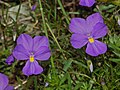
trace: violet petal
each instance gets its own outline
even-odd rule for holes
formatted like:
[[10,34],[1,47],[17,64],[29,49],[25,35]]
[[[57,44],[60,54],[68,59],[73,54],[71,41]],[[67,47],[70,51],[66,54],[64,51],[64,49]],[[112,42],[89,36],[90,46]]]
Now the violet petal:
[[92,56],[98,56],[99,54],[103,54],[107,51],[107,47],[106,44],[103,43],[97,40],[95,40],[94,43],[89,43],[87,44],[86,53]]
[[100,13],[95,13],[93,14],[89,16],[88,16],[86,20],[88,25],[89,25],[89,29],[91,27],[92,28],[99,22],[104,23],[103,19]]
[[36,4],[32,6],[31,10],[34,11],[36,8],[37,7]]
[[8,82],[8,77],[5,75],[1,73],[0,74],[0,90],[4,90],[5,88],[6,86],[7,88]]
[[33,51],[35,52],[40,50],[38,49],[42,46],[47,46],[48,47],[49,46],[49,42],[47,37],[45,36],[35,36],[33,40]]
[[33,40],[31,36],[26,34],[22,34],[18,37],[17,42],[17,44],[22,44],[26,50],[31,51],[32,51],[33,44]]
[[72,34],[70,41],[73,47],[76,48],[80,48],[87,44],[88,41],[87,36],[79,34]]
[[13,51],[13,56],[18,60],[24,60],[29,59],[29,52],[23,47],[24,46],[20,44],[18,45],[17,45]]
[[95,0],[80,0],[80,3],[79,4],[83,6],[86,6],[91,7],[95,2]]
[[97,23],[94,27],[93,31],[92,32],[92,36],[96,39],[100,38],[106,35],[107,33],[108,28],[107,27],[104,23]]
[[9,65],[10,65],[14,62],[14,58],[13,55],[10,55],[6,60],[5,62]]
[[40,66],[36,60],[33,62],[31,62],[28,60],[23,68],[23,70],[22,70],[24,74],[28,76],[34,74],[36,75],[42,73],[43,72],[43,68]]
[[73,18],[72,17],[71,22],[69,26],[69,28],[72,33],[85,34],[89,33],[91,31],[86,24],[87,24],[85,19],[79,18]]
[[8,86],[3,90],[14,90],[14,87],[12,86]]
[[36,61],[37,60],[42,60],[40,61],[44,60],[48,60],[49,59],[51,54],[49,48],[45,46],[41,46],[43,47],[40,47],[38,51],[34,54],[35,56]]

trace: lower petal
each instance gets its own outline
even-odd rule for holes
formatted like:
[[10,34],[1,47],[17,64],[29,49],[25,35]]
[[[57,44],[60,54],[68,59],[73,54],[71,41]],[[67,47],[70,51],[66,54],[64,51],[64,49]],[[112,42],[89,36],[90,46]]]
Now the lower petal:
[[103,54],[107,51],[107,47],[106,44],[103,43],[97,40],[96,39],[94,43],[89,43],[87,44],[86,53],[92,56],[98,56],[99,54]]
[[34,74],[36,75],[42,73],[43,69],[38,63],[36,60],[33,62],[31,62],[28,60],[25,65],[22,71],[23,71],[24,74],[28,76]]
[[79,34],[73,34],[71,37],[70,41],[73,47],[76,48],[80,48],[87,44],[88,41],[87,36],[86,36]]
[[1,73],[0,74],[0,90],[4,90],[5,88],[8,84],[8,77],[5,75]]
[[14,87],[12,86],[8,86],[3,90],[14,90]]

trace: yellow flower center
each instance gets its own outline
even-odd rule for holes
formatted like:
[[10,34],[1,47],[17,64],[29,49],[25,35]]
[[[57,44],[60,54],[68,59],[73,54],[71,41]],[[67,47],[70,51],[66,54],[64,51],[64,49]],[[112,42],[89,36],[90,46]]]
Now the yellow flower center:
[[34,62],[34,56],[32,54],[30,57],[30,62]]
[[90,43],[94,43],[94,38],[90,38],[88,39]]

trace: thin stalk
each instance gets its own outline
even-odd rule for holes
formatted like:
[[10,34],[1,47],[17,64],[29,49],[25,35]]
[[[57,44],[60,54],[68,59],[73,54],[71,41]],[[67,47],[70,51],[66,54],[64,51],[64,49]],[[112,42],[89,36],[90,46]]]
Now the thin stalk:
[[[59,48],[61,49],[61,47],[58,42],[56,38],[51,29],[49,25],[46,23],[47,26],[53,37]],[[55,69],[54,61],[52,55],[50,61],[51,59],[51,62],[52,68]]]
[[54,15],[56,21],[57,18],[57,5],[56,7],[57,1],[55,0],[55,6],[54,13],[55,11]]
[[51,60],[50,58],[52,68],[55,69],[54,61],[52,56],[51,55]]
[[46,24],[48,28],[48,29],[52,35],[56,43],[63,55],[66,60],[67,60],[66,56],[64,55],[66,54],[64,54],[62,49],[55,36],[50,27],[48,23],[46,23]]
[[70,19],[68,15],[67,15],[63,6],[61,2],[61,0],[57,0],[60,7],[62,11],[66,18],[65,19],[68,25],[70,22],[69,23]]
[[46,26],[44,14],[42,6],[41,0],[37,0],[39,1],[40,10],[42,15],[43,26],[44,25],[43,27],[45,32],[45,35],[48,37],[47,29]]
[[53,37],[60,50],[62,50],[62,49],[55,36],[50,27],[48,23],[46,23],[47,26]]
[[37,82],[37,76],[33,76],[34,86],[35,90],[38,90],[37,85],[38,85]]
[[[7,41],[5,37],[6,35],[5,34],[5,30],[7,27],[8,26],[5,18],[3,17],[4,22],[6,26],[2,31],[3,41],[4,48],[7,49],[8,45],[7,47]],[[2,5],[2,16],[4,16],[4,5]],[[1,28],[2,30],[2,27]]]
[[18,11],[16,17],[16,22],[17,22],[20,11],[21,7],[21,2],[18,9]]

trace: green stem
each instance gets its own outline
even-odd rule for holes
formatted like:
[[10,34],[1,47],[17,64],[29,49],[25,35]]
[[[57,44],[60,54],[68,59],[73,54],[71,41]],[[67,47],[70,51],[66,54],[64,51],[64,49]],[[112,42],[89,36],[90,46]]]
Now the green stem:
[[56,38],[51,29],[48,23],[46,23],[47,26],[53,37],[58,46],[61,51],[62,49]]
[[38,90],[37,85],[37,76],[33,76],[34,86],[35,90]]
[[53,67],[55,69],[54,61],[52,55],[50,60],[51,60],[52,69]]
[[[58,46],[60,50],[62,49],[57,40],[50,27],[47,22],[46,24],[53,37]],[[54,68],[55,69],[53,57],[51,57],[51,62],[52,68]]]
[[16,17],[16,22],[17,22],[20,11],[21,7],[21,2],[18,9],[18,11]]
[[40,10],[42,15],[43,26],[44,24],[43,28],[44,27],[45,34],[48,38],[48,35],[46,25],[44,15],[42,5],[41,0],[37,0],[39,1]]
[[48,29],[52,35],[57,45],[62,53],[63,56],[65,60],[67,60],[66,56],[64,55],[66,54],[64,54],[62,49],[55,36],[50,27],[48,23],[46,23],[46,25],[48,28]]
[[69,17],[66,13],[64,8],[61,2],[61,0],[57,0],[60,7],[62,11],[66,18],[65,18],[68,25],[70,22],[69,23],[70,19]]

